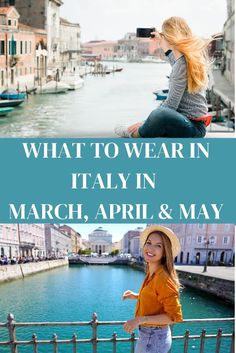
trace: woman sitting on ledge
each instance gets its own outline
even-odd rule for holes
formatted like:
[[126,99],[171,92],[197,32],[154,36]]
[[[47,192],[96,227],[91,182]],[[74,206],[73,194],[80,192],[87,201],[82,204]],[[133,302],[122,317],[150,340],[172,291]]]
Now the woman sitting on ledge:
[[160,137],[177,137],[182,138],[187,137],[191,138],[196,137],[204,137],[206,133],[206,121],[210,117],[206,115],[208,110],[205,94],[205,90],[208,82],[207,75],[207,66],[206,43],[193,35],[191,30],[185,20],[179,17],[172,17],[163,22],[162,28],[162,32],[152,32],[155,36],[153,40],[158,41],[160,47],[165,53],[172,67],[172,70],[169,81],[169,90],[167,98],[160,107],[154,110],[144,122],[139,122],[129,126],[116,126],[115,133],[121,137],[132,137],[136,138],[141,137],[149,138]]

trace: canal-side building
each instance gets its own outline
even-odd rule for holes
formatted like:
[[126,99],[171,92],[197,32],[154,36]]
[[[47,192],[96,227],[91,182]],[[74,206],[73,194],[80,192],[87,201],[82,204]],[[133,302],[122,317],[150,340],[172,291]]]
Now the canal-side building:
[[81,239],[82,245],[81,243],[81,248],[82,250],[89,249],[91,250],[90,242],[86,239]]
[[172,229],[179,238],[181,246],[181,251],[176,260],[177,263],[182,264],[200,265],[204,264],[207,258],[208,263],[214,265],[228,265],[234,263],[235,228],[233,224],[166,224],[165,226]]
[[80,65],[81,57],[81,33],[80,24],[72,23],[67,20],[63,18],[60,18],[60,44],[61,68],[65,71],[66,69],[72,72]]
[[20,254],[19,249],[19,236],[18,232],[17,225],[9,224],[0,224],[0,255],[1,257],[8,256],[6,257],[11,258],[15,257],[18,258]]
[[115,58],[122,58],[128,61],[133,62],[141,61],[143,59],[147,57],[151,57],[157,59],[166,60],[164,53],[158,46],[157,42],[148,38],[137,38],[135,33],[127,33],[123,39],[118,40],[115,49]]
[[137,38],[135,33],[128,33],[126,34],[125,34],[124,38],[119,40],[118,41],[115,51],[116,51],[116,56],[118,59],[121,58],[125,59],[130,62],[136,62],[140,60],[140,57],[138,51],[138,38]]
[[167,61],[167,59],[162,49],[160,49],[158,44],[157,41],[153,40],[151,40],[148,38],[138,38],[138,43],[137,47],[138,55],[140,59],[143,59],[147,57],[151,57],[154,59],[158,59]]
[[69,236],[71,240],[71,247],[72,253],[77,254],[78,254],[79,250],[82,249],[82,238],[80,234],[71,227],[67,225],[63,225],[58,228],[61,230],[61,231]]
[[47,62],[46,37],[46,31],[24,25],[19,22],[20,16],[15,7],[10,6],[8,7],[0,7],[0,91],[8,87],[23,90],[34,87],[37,77],[45,77]]
[[20,15],[22,23],[28,26],[39,28],[46,30],[47,36],[48,62],[48,69],[55,71],[60,65],[60,8],[62,4],[63,6],[63,1],[59,0],[15,0],[15,6]]
[[60,226],[53,224],[45,224],[45,235],[46,253],[47,257],[57,257],[55,258],[67,256],[68,254],[72,252],[71,241],[71,239],[69,235],[60,230]]
[[88,235],[88,238],[92,252],[94,252],[100,255],[103,253],[110,253],[112,250],[112,234],[111,234],[106,230],[101,227],[99,227],[96,229]]
[[40,257],[42,258],[46,256],[45,242],[44,225],[42,224],[0,224],[0,255],[9,257],[7,258],[32,257]]
[[19,239],[19,244],[20,256],[26,256],[38,257],[42,258],[46,256],[45,240],[44,225],[42,224],[19,224],[18,226],[17,224],[17,228]]
[[96,56],[99,60],[103,60],[110,61],[116,59],[116,52],[115,50],[117,46],[117,41],[107,41],[103,40],[101,41],[91,41],[83,44],[83,51],[84,53]]
[[224,74],[227,79],[230,83],[234,85],[235,79],[235,43],[235,4],[234,0],[227,0],[227,19],[224,25],[224,52],[225,56],[224,69]]
[[143,228],[140,227],[136,228],[137,229],[127,231],[124,235],[121,241],[121,249],[122,253],[127,253],[132,255],[133,256],[140,256],[140,250],[141,252],[140,245],[140,235],[143,229]]

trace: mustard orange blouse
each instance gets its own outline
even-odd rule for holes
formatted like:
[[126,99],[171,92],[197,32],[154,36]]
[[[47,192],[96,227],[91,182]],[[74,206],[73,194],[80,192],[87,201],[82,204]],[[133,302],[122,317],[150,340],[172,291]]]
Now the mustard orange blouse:
[[[173,322],[182,322],[182,312],[181,305],[179,301],[179,294],[178,289],[174,282],[164,270],[161,266],[151,277],[147,274],[140,290],[138,300],[136,305],[136,309],[135,316],[148,316],[162,314],[166,314],[170,317]],[[156,325],[150,324],[145,324],[145,326],[154,326]]]

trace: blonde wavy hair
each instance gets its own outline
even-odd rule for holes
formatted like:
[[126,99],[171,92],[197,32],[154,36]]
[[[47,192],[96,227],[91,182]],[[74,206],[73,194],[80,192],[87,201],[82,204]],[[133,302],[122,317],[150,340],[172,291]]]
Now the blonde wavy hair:
[[207,50],[207,46],[209,43],[193,35],[191,29],[183,18],[179,17],[172,17],[164,21],[162,25],[162,34],[169,44],[183,54],[186,60],[187,66],[187,89],[189,93],[194,93],[199,92],[202,88],[206,87],[208,81],[207,70],[208,61]]

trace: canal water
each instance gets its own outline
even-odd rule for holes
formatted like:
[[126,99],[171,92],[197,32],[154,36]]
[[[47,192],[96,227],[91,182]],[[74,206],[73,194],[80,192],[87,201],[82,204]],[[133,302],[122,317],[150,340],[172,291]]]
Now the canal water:
[[[66,322],[75,321],[90,321],[94,311],[98,314],[98,320],[107,321],[127,320],[133,317],[136,302],[131,300],[122,301],[122,293],[128,289],[138,291],[145,275],[143,272],[126,267],[118,266],[77,266],[75,267],[66,267],[28,277],[24,279],[0,285],[0,322],[4,323],[9,312],[13,313],[17,322],[62,321]],[[181,295],[181,301],[183,308],[184,319],[214,318],[233,317],[233,308],[213,298],[194,290],[183,288]],[[30,340],[33,333],[37,333],[38,339],[52,339],[52,334],[56,333],[59,339],[70,339],[75,332],[79,338],[91,338],[91,327],[60,328],[17,328],[17,338]],[[183,335],[186,328],[190,329],[190,334],[198,334],[202,329],[206,329],[208,333],[216,333],[218,328],[222,328],[225,333],[232,331],[232,325],[223,323],[219,324],[175,324],[174,329],[174,334]],[[100,326],[97,334],[101,338],[111,338],[113,332],[118,333],[118,338],[129,337],[122,328],[122,326]],[[112,353],[112,344],[99,343],[98,353]],[[199,352],[199,340],[190,340],[188,353]],[[205,353],[215,353],[216,340],[207,340]],[[174,341],[172,353],[183,353],[183,341]],[[129,353],[130,343],[119,343],[117,353]],[[221,345],[220,353],[230,353],[230,347],[229,340],[225,339]],[[80,345],[78,352],[85,353],[92,352],[91,344]],[[46,353],[53,352],[52,346],[44,346],[39,349],[39,353]],[[27,353],[33,350],[24,346],[19,348],[18,353]],[[0,340],[7,340],[7,331],[2,329],[0,333]],[[71,347],[67,345],[60,348],[58,352],[67,353]],[[10,353],[9,349],[0,348],[1,353]]]
[[[84,86],[78,90],[56,95],[39,95],[29,96],[29,99],[21,106],[17,108],[6,117],[0,118],[0,137],[115,137],[114,128],[117,124],[130,123],[145,120],[148,115],[157,105],[155,98],[152,92],[156,89],[168,87],[168,80],[166,77],[170,72],[171,69],[168,63],[161,64],[127,63],[122,63],[123,71],[107,75],[105,77],[88,75],[85,79]],[[114,65],[110,62],[109,66]]]

